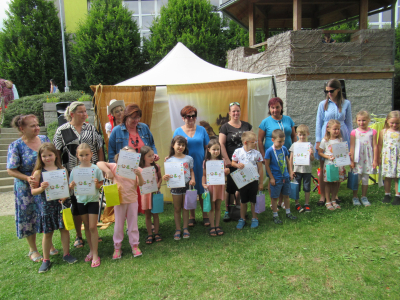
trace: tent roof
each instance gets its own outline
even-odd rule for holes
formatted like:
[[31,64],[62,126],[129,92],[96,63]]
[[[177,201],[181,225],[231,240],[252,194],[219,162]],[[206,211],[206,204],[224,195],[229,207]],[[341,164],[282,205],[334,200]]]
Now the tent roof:
[[271,77],[271,75],[265,75],[248,73],[235,71],[219,67],[211,64],[203,60],[197,56],[181,43],[179,41],[176,46],[156,65],[151,69],[141,74],[117,84],[115,85],[119,86],[164,85],[175,85],[201,83],[217,82],[267,77]]

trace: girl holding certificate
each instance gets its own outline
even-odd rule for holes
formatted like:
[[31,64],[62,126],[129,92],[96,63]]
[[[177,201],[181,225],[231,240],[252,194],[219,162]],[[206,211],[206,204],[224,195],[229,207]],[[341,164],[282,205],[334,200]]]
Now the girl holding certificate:
[[63,218],[61,213],[62,207],[61,203],[63,203],[67,198],[48,201],[47,202],[45,190],[50,188],[64,189],[68,192],[67,175],[65,171],[65,186],[56,184],[55,187],[48,182],[43,180],[43,173],[48,171],[65,170],[62,166],[57,154],[57,150],[53,144],[47,142],[42,144],[38,151],[38,155],[33,174],[35,181],[40,182],[40,186],[37,188],[31,188],[32,195],[36,196],[36,200],[39,206],[40,216],[38,216],[41,220],[38,232],[43,232],[43,239],[42,243],[44,259],[38,273],[43,273],[49,270],[51,265],[50,258],[50,254],[54,255],[59,252],[56,250],[50,251],[53,246],[52,239],[54,230],[60,230],[61,239],[63,250],[63,260],[71,264],[77,262],[77,259],[69,254],[69,246],[70,238],[69,231],[64,228]]
[[[89,245],[90,251],[86,257],[84,262],[92,262],[90,267],[96,267],[100,266],[100,258],[98,255],[98,242],[97,219],[99,208],[99,189],[103,184],[104,179],[101,170],[95,165],[91,161],[93,154],[89,145],[84,142],[77,147],[76,151],[80,164],[73,169],[70,176],[70,189],[74,189],[76,187],[75,192],[77,200],[77,209],[78,213],[81,217],[84,224],[86,237]],[[94,194],[91,194],[91,190],[94,183]],[[74,177],[76,177],[76,182],[74,181]]]
[[[222,200],[225,196],[225,184],[212,184],[214,178],[218,181],[225,182],[225,175],[228,175],[230,172],[229,168],[225,168],[225,165],[222,156],[220,142],[216,139],[211,139],[207,146],[207,152],[203,168],[203,176],[202,180],[204,189],[208,189],[210,194],[211,204],[211,211],[209,212],[210,224],[211,222],[210,235],[213,236],[219,236],[224,234],[224,233],[219,225],[221,214],[220,209]],[[216,163],[214,164],[206,163],[212,161]],[[211,170],[206,170],[207,165]]]

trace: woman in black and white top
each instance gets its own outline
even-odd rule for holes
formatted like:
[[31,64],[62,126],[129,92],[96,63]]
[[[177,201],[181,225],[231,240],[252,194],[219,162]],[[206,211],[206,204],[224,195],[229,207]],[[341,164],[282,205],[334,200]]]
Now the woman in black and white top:
[[[88,115],[84,103],[80,102],[72,102],[66,110],[64,116],[68,122],[58,127],[53,139],[53,142],[60,155],[64,167],[70,172],[74,167],[78,165],[78,160],[76,156],[76,150],[79,144],[83,143],[87,143],[90,147],[93,154],[92,163],[95,164],[99,161],[104,161],[103,142],[103,138],[97,131],[94,126],[86,122]],[[78,248],[83,247],[81,228],[82,221],[76,209],[77,205],[75,196],[71,196],[72,210],[75,226],[77,236],[75,241],[74,246]]]

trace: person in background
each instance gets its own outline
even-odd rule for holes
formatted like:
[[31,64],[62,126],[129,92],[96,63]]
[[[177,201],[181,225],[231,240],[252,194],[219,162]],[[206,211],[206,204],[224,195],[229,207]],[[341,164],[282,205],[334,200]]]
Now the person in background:
[[324,39],[321,41],[324,43],[334,43],[337,41],[332,39],[330,34],[329,33],[325,33],[324,35]]
[[7,80],[3,79],[0,79],[0,97],[3,97],[4,99],[4,106],[6,109],[9,103],[10,103],[14,100],[14,96],[12,88],[13,88],[13,84],[12,81]]
[[58,88],[58,87],[53,79],[50,79],[50,93],[56,93],[56,92]]

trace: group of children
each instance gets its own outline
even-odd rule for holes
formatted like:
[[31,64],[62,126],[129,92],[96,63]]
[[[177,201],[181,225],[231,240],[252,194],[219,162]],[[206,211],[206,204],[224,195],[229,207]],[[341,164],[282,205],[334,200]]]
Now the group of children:
[[[297,211],[311,212],[309,203],[311,184],[311,161],[314,159],[312,145],[310,145],[310,165],[293,166],[293,150],[297,143],[306,143],[310,131],[306,125],[299,125],[296,131],[298,139],[289,150],[284,146],[285,134],[279,129],[272,131],[273,146],[266,150],[264,159],[257,149],[257,136],[249,130],[241,135],[243,147],[236,149],[232,157],[232,166],[241,170],[250,163],[259,174],[259,179],[242,187],[239,191],[241,198],[240,217],[236,229],[242,229],[246,223],[247,204],[251,202],[251,229],[259,226],[255,207],[257,195],[263,188],[263,160],[270,182],[269,189],[274,223],[283,224],[278,215],[278,199],[282,194],[287,218],[293,220],[298,219],[290,212],[290,183],[294,178],[300,186],[302,181],[305,194],[305,204],[303,208],[295,198]],[[122,254],[121,247],[124,236],[124,224],[127,220],[127,233],[134,257],[141,256],[142,252],[139,248],[139,234],[137,221],[138,211],[138,203],[137,186],[143,185],[142,168],[155,166],[158,189],[163,179],[167,181],[172,177],[169,173],[161,177],[160,166],[155,163],[153,150],[146,146],[142,146],[139,168],[134,171],[136,175],[135,180],[116,175],[117,163],[98,162],[96,166],[91,163],[92,153],[88,144],[79,144],[76,154],[81,164],[75,168],[94,168],[97,195],[89,196],[77,195],[78,209],[83,221],[90,251],[84,260],[96,268],[101,264],[98,252],[97,216],[99,209],[99,188],[104,184],[103,172],[108,179],[113,179],[118,187],[121,204],[114,207],[115,217],[114,236],[114,251],[112,259],[120,259]],[[351,167],[362,183],[362,191],[361,204],[356,189],[353,193],[353,204],[369,206],[367,192],[369,175],[374,173],[378,165],[384,177],[385,196],[383,202],[392,202],[390,192],[392,179],[395,179],[396,196],[391,204],[400,206],[400,196],[397,179],[400,178],[400,111],[393,111],[388,114],[384,128],[376,142],[376,131],[369,128],[370,117],[367,111],[360,111],[356,116],[357,129],[351,131],[350,151]],[[46,201],[45,190],[50,183],[43,181],[42,172],[62,169],[55,146],[50,143],[43,143],[40,148],[33,175],[40,184],[38,188],[32,188],[32,194],[38,196],[42,213],[42,221],[46,228],[43,244],[43,262],[38,273],[45,272],[50,268],[50,255],[54,230],[60,229],[64,258],[69,264],[78,261],[69,254],[69,233],[64,227],[61,212],[63,203],[66,199]],[[184,208],[185,194],[190,185],[195,186],[193,166],[193,158],[188,155],[187,140],[179,134],[172,139],[169,156],[165,162],[183,162],[186,187],[170,189],[173,199],[176,230],[174,236],[174,240],[191,237],[188,229],[189,211]],[[211,160],[222,160],[220,143],[212,138],[207,146],[202,185],[210,192],[211,210],[209,214],[211,226],[210,236],[219,236],[224,234],[220,226],[221,204],[224,194],[224,185],[207,186],[206,173],[206,161]],[[326,133],[319,146],[318,153],[324,160],[324,169],[335,162],[332,153],[332,145],[341,142],[340,122],[331,119],[326,126]],[[146,243],[158,242],[162,240],[159,230],[159,215],[151,213],[151,193],[142,196],[142,206],[145,211],[147,232]],[[339,167],[339,182],[328,182],[326,174],[324,178],[325,184],[326,207],[330,210],[341,209],[335,201],[340,183],[345,179],[345,167]],[[73,169],[69,181],[70,190],[75,186]],[[136,152],[130,146],[122,150]],[[225,176],[229,174],[229,168],[224,167]],[[183,230],[181,226],[181,213],[183,217]],[[155,228],[152,228],[152,215]],[[118,154],[114,159],[118,162]]]

